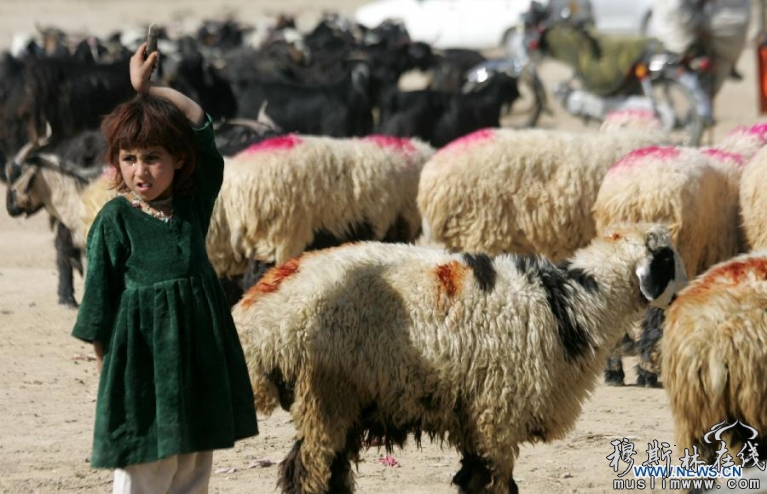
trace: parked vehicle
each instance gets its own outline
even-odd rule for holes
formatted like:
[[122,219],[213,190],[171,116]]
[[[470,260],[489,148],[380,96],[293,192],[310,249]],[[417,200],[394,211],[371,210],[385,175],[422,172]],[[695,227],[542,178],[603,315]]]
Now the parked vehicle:
[[558,84],[553,92],[554,96],[570,114],[580,117],[585,121],[602,121],[609,112],[627,109],[653,111],[675,142],[688,145],[698,145],[704,126],[704,119],[699,109],[707,97],[702,88],[711,76],[710,64],[705,57],[682,58],[666,52],[658,41],[646,38],[618,38],[593,34],[584,24],[559,15],[552,15],[547,7],[532,1],[530,10],[525,16],[524,31],[519,40],[524,59],[531,65],[545,55],[568,64],[574,70],[571,78]]
[[[487,49],[505,46],[511,33],[517,25],[521,15],[529,9],[531,0],[375,0],[358,9],[355,16],[357,22],[371,27],[378,25],[386,19],[399,19],[403,21],[413,40],[429,43],[436,48],[450,48],[459,47],[475,49]],[[544,4],[560,12],[566,10],[570,15],[590,24],[602,33],[637,35],[651,35],[652,0],[545,0]]]
[[[436,48],[455,48],[486,49],[504,46],[507,38],[522,16],[529,8],[531,0],[377,0],[358,8],[355,17],[357,22],[370,27],[375,26],[388,19],[397,19],[402,20],[413,41],[426,42]],[[590,0],[546,0],[547,5],[551,4],[555,9],[567,9],[585,17],[590,17]]]

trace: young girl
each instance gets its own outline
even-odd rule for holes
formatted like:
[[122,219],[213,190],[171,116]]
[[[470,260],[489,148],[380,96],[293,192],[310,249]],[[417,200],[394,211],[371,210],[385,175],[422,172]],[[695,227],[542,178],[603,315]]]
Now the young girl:
[[138,97],[117,107],[104,121],[102,128],[109,144],[108,159],[116,171],[118,195],[102,208],[88,233],[86,285],[73,336],[94,344],[101,374],[97,402],[92,461],[94,467],[115,468],[114,493],[207,492],[214,449],[232,447],[236,440],[258,434],[253,395],[242,350],[224,294],[205,251],[205,239],[213,207],[223,179],[223,160],[215,145],[210,119],[197,104],[179,92],[149,81],[158,53],[145,56],[143,44],[130,60],[130,77]]

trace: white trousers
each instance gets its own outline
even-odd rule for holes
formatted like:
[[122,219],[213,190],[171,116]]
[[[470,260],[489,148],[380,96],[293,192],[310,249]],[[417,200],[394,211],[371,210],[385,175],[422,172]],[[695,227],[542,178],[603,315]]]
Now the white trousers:
[[175,455],[155,462],[131,465],[124,468],[115,470],[113,494],[207,494],[211,472],[213,452],[209,451],[182,455]]

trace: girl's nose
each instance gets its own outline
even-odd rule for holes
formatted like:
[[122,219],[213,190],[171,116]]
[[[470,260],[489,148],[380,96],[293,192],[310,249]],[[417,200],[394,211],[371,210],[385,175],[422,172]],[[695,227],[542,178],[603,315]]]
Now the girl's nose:
[[137,168],[136,173],[139,175],[144,175],[148,173],[149,171],[149,166],[145,163],[141,161],[137,162]]

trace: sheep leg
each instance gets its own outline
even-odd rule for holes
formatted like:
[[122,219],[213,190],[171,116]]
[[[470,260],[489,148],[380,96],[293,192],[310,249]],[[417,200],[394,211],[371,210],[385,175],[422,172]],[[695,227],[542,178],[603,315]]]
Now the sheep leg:
[[623,386],[625,374],[623,370],[622,362],[622,358],[620,354],[617,355],[613,354],[608,357],[606,367],[604,371],[604,376],[606,384],[613,386]]
[[73,276],[74,268],[78,268],[82,273],[81,254],[80,250],[74,247],[71,232],[61,222],[56,222],[56,233],[55,240],[56,260],[58,271],[58,304],[75,308],[79,307],[74,296],[74,285]]
[[658,387],[660,352],[660,341],[662,334],[662,326],[665,319],[665,314],[662,309],[650,308],[646,313],[642,323],[642,329],[639,344],[640,361],[636,368],[637,376],[637,385],[649,387]]
[[355,457],[361,446],[361,436],[353,425],[361,409],[349,398],[349,386],[344,384],[343,380],[336,375],[332,376],[308,373],[304,373],[297,381],[296,390],[296,400],[293,406],[292,413],[300,439],[294,445],[293,449],[283,462],[280,472],[279,486],[284,494],[304,494],[351,493],[354,485],[350,462],[350,457]]
[[457,486],[459,494],[519,494],[518,486],[511,475],[504,476],[499,474],[491,461],[474,455],[468,454],[463,457],[461,461],[462,466],[451,482]]

